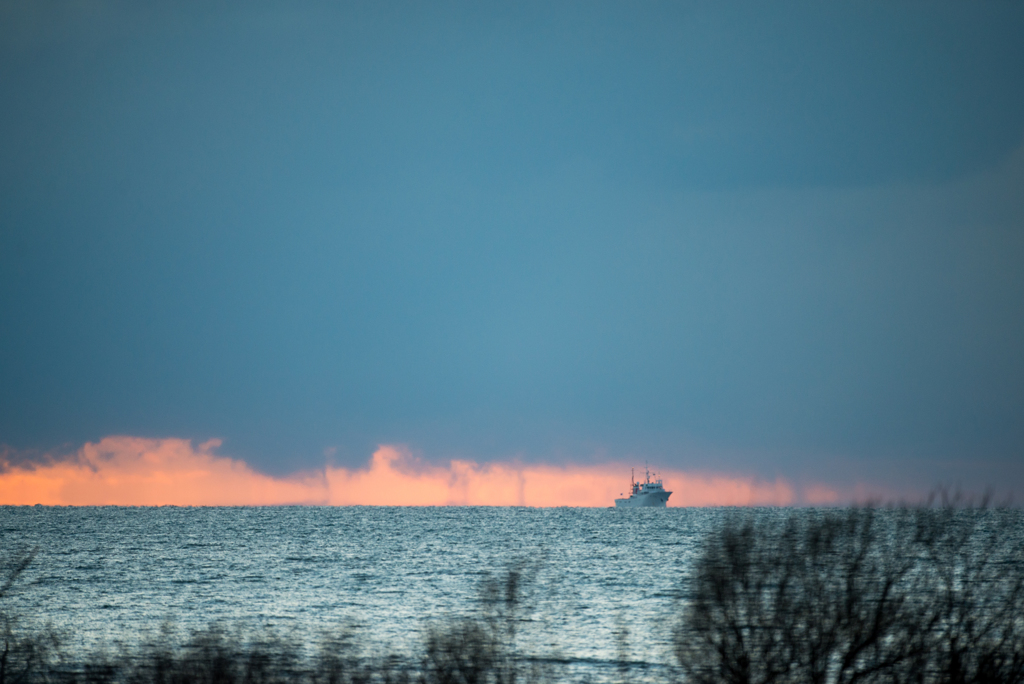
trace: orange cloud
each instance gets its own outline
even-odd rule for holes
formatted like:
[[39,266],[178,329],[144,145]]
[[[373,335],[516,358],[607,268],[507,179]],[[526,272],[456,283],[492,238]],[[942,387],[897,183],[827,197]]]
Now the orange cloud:
[[[511,463],[478,464],[467,461],[451,461],[448,466],[431,466],[420,463],[407,452],[391,446],[382,446],[373,456],[367,470],[328,468],[326,474],[330,491],[330,503],[336,505],[431,505],[566,506],[607,507],[628,488],[624,476],[625,468],[619,465],[567,466],[527,465]],[[678,506],[738,505],[788,505],[795,501],[792,488],[782,479],[770,484],[752,479],[721,476],[702,476],[676,471],[665,471],[662,475],[669,490],[674,492],[668,504]]]
[[152,439],[118,436],[105,438],[97,443],[87,443],[72,460],[41,465],[8,468],[0,476],[0,502],[8,504],[85,505],[267,505],[296,503],[307,504],[324,503],[328,497],[323,474],[289,478],[276,478],[258,473],[241,461],[215,455],[212,451],[221,445],[219,440],[212,440],[194,448],[188,439]]
[[805,503],[812,505],[833,505],[840,501],[840,494],[836,489],[820,484],[814,484],[805,488],[803,492],[803,499]]
[[[242,461],[214,454],[221,441],[215,439],[195,447],[184,439],[150,439],[120,436],[86,444],[72,460],[24,466],[9,466],[0,473],[0,504],[98,505],[269,505],[292,504],[366,505],[443,505],[608,506],[627,489],[624,466],[616,465],[526,465],[513,462],[483,463],[455,460],[442,467],[424,463],[403,449],[384,445],[374,453],[366,469],[326,468],[322,471],[277,478],[257,472]],[[797,501],[792,487],[782,478],[772,482],[733,476],[666,471],[661,473],[672,496],[670,506],[755,505],[788,505]],[[813,498],[822,499],[823,489],[814,490]]]

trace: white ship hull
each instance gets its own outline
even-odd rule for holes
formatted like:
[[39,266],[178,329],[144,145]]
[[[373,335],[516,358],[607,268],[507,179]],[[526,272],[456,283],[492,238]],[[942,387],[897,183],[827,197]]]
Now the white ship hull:
[[662,479],[657,478],[652,482],[649,470],[645,470],[645,482],[636,482],[631,475],[630,493],[628,497],[615,499],[615,508],[666,507],[667,501],[672,492],[664,490]]
[[660,507],[666,507],[667,501],[671,493],[667,491],[647,493],[636,494],[628,498],[623,498],[615,499],[615,508]]

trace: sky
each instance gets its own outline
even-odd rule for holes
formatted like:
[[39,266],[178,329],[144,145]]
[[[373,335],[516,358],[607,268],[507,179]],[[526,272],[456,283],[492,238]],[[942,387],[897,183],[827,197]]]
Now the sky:
[[0,0],[0,503],[244,504],[249,503],[607,505],[647,463],[663,475],[673,505],[806,504],[912,499],[942,486],[1024,499],[1024,77],[1024,4],[1011,2],[515,2],[157,2]]

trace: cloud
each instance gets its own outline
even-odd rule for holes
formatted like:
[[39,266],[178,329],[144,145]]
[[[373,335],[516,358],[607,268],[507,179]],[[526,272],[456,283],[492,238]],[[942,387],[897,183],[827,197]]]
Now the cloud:
[[115,435],[83,446],[72,460],[45,464],[9,467],[0,476],[0,502],[7,504],[89,505],[259,505],[324,503],[328,497],[323,473],[285,478],[276,478],[256,472],[242,461],[216,455],[214,451],[221,444],[220,440],[211,440],[194,448],[188,439],[150,439]]
[[[320,471],[277,478],[255,471],[243,461],[215,454],[221,442],[215,439],[194,447],[190,440],[112,436],[83,446],[70,460],[12,465],[8,462],[0,475],[0,503],[18,505],[262,505],[439,505],[608,506],[627,489],[624,475],[627,467],[620,464],[580,465],[530,465],[514,462],[478,463],[456,459],[445,465],[433,465],[415,457],[407,449],[386,445],[377,449],[366,468],[350,469],[329,466]],[[719,474],[698,474],[672,470],[660,473],[672,494],[671,506],[756,505],[786,505],[801,502],[792,485],[780,478],[773,482]],[[835,500],[824,487],[808,489],[811,501]]]
[[[625,479],[626,467],[617,464],[587,465],[528,465],[506,462],[483,464],[454,460],[446,466],[429,466],[416,459],[407,451],[391,446],[381,446],[365,470],[327,469],[331,503],[338,505],[437,505],[568,506],[607,507],[628,488]],[[796,501],[791,485],[782,480],[769,483],[753,479],[713,475],[697,475],[676,471],[666,471],[661,474],[673,494],[669,505],[684,506],[728,505],[787,505]]]

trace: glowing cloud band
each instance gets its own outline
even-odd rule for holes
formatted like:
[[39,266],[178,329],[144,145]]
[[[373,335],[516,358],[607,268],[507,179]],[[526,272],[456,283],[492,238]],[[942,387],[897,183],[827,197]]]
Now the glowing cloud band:
[[[83,446],[72,459],[39,464],[11,466],[0,462],[0,505],[170,505],[193,506],[242,505],[427,505],[570,506],[607,507],[626,490],[625,467],[617,465],[531,465],[506,462],[479,464],[468,461],[451,461],[445,466],[430,465],[395,446],[380,446],[365,469],[327,467],[320,471],[279,478],[259,473],[242,461],[214,454],[221,441],[215,439],[194,447],[189,440],[114,436]],[[666,487],[673,492],[669,506],[750,505],[786,505],[796,502],[793,487],[782,478],[770,483],[751,478],[663,471]],[[804,499],[828,499],[828,490],[820,489]]]

